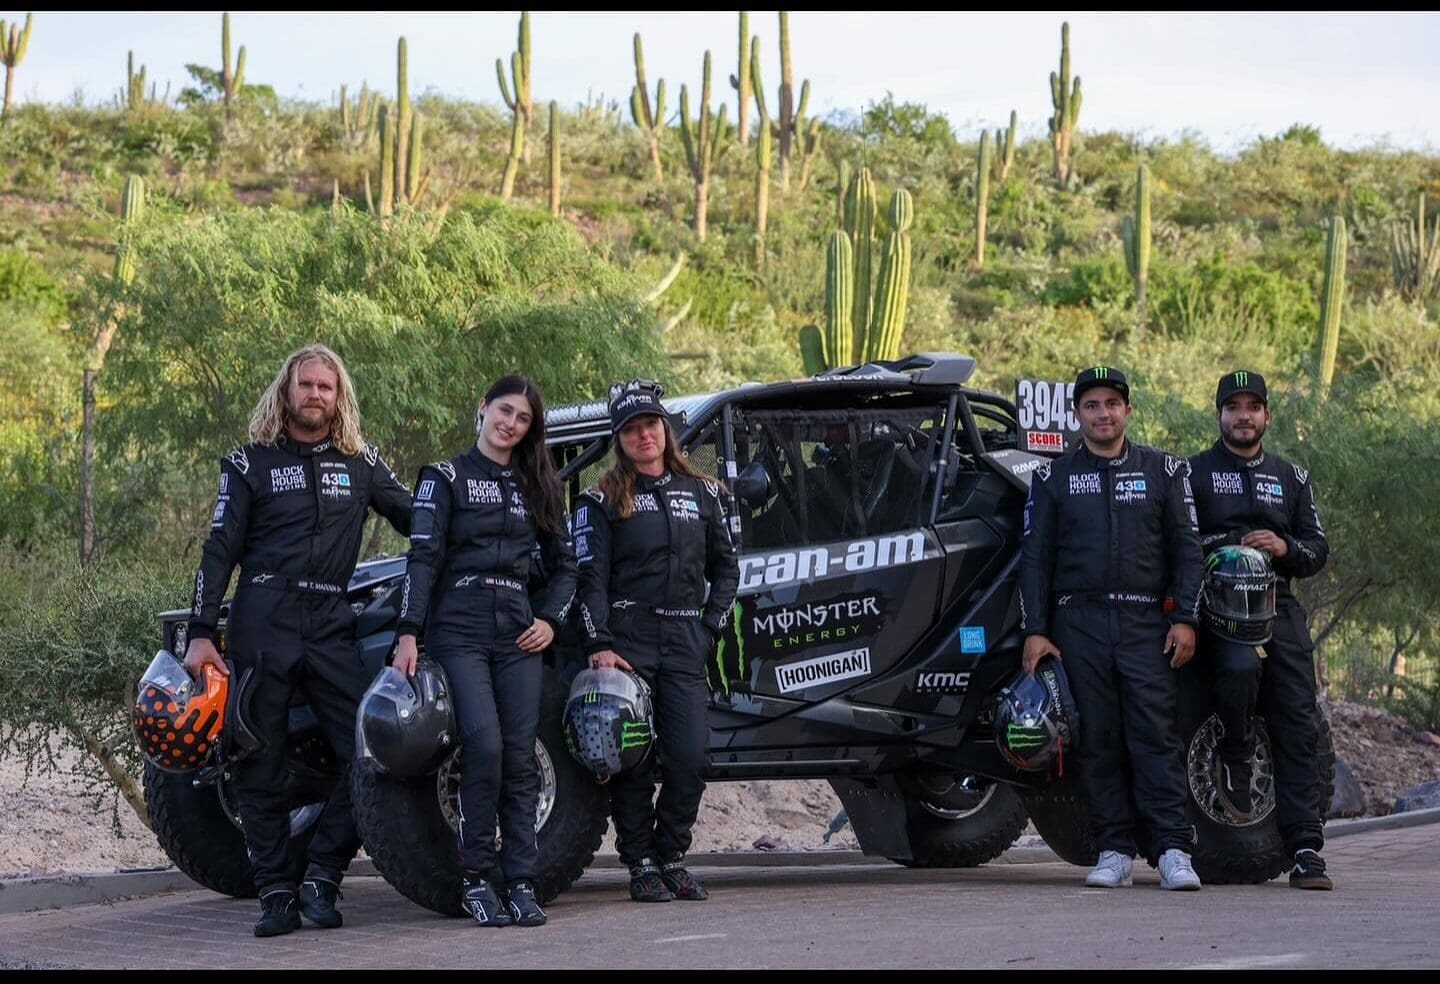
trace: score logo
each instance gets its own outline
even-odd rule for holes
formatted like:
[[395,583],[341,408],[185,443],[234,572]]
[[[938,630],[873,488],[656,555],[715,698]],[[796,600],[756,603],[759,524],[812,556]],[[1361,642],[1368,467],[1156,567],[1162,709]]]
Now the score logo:
[[1064,435],[1057,432],[1031,432],[1026,435],[1027,451],[1049,451],[1064,452]]

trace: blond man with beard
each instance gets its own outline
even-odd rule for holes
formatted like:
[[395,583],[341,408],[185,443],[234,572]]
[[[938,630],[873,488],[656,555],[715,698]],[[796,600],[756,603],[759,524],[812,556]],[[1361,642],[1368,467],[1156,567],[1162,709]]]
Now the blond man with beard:
[[348,761],[353,754],[356,707],[369,681],[355,651],[354,618],[345,598],[370,508],[407,537],[410,529],[410,494],[362,435],[353,384],[339,356],[318,343],[292,352],[251,416],[248,442],[222,458],[218,496],[195,585],[185,666],[197,676],[206,663],[226,669],[214,643],[221,600],[237,562],[242,570],[227,621],[228,651],[247,699],[247,724],[262,746],[235,764],[235,790],[262,909],[255,936],[281,935],[299,928],[301,913],[322,928],[338,927],[343,920],[334,905],[342,876],[361,844],[352,815],[348,776],[342,776],[323,812],[308,851],[308,863],[298,900],[289,857],[289,805],[286,794],[288,709],[293,691],[302,689],[337,754]]

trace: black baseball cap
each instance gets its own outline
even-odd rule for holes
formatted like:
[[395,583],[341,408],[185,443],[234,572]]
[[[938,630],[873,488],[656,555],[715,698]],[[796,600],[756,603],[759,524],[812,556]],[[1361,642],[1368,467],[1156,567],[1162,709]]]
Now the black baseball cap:
[[633,379],[626,382],[613,384],[610,389],[610,395],[608,407],[611,420],[612,434],[616,434],[633,418],[644,415],[669,416],[661,402],[665,387],[657,381]]
[[1099,387],[1107,387],[1117,390],[1129,405],[1130,397],[1128,382],[1123,372],[1115,367],[1097,366],[1079,372],[1074,385],[1073,401],[1078,406],[1082,394],[1089,389]]
[[1237,370],[1222,376],[1217,384],[1216,403],[1217,412],[1223,408],[1224,402],[1232,396],[1242,393],[1249,393],[1259,397],[1268,407],[1268,397],[1265,379],[1260,373],[1246,370]]

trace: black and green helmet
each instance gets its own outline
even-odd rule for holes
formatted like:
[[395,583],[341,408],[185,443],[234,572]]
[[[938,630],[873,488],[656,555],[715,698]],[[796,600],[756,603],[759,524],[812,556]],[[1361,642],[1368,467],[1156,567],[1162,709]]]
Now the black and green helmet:
[[1273,622],[1277,612],[1277,580],[1267,554],[1254,548],[1235,545],[1224,545],[1211,552],[1206,559],[1202,595],[1202,616],[1209,631],[1222,639],[1246,645],[1261,645],[1271,638]]
[[638,674],[613,667],[583,669],[573,680],[564,712],[563,725],[567,747],[574,758],[601,783],[638,766],[645,761],[654,744],[653,714],[649,688]]
[[1023,771],[1046,772],[1054,766],[1063,773],[1063,754],[1074,749],[1078,741],[1079,716],[1061,661],[1048,655],[1038,663],[1034,676],[1023,671],[999,693],[995,718],[995,739],[997,747],[1004,758]]

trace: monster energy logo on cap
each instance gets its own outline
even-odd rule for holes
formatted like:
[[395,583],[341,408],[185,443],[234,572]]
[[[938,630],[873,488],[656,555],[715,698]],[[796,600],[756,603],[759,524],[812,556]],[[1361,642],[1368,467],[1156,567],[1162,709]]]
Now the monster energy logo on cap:
[[1108,367],[1102,366],[1095,366],[1091,371],[1097,379],[1103,379],[1107,378],[1109,372]]
[[1238,371],[1233,374],[1233,376],[1236,386],[1242,387],[1248,385],[1248,372],[1242,371]]
[[627,721],[622,723],[621,738],[621,750],[644,746],[650,742],[650,729],[647,721]]

